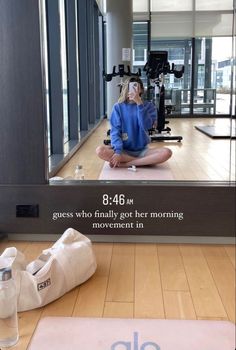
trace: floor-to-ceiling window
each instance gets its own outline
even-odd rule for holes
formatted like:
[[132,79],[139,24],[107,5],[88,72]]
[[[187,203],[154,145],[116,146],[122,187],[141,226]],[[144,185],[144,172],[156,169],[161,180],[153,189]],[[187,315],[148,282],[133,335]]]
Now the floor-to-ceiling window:
[[[147,1],[133,0],[134,22],[134,56],[142,60],[144,53],[141,43],[141,29],[145,27],[144,22],[148,17],[150,21],[150,32],[145,34],[151,38],[150,50],[164,50],[168,52],[168,59],[171,65],[173,62],[177,68],[184,64],[184,73],[183,78],[178,79],[172,75],[165,75],[165,86],[173,91],[176,107],[174,112],[183,115],[230,115],[231,105],[230,93],[232,64],[232,37],[233,15],[233,0],[227,0],[223,1],[217,0],[208,1],[200,0],[184,0],[180,2],[176,2],[165,0],[153,0]],[[138,59],[135,58],[134,64],[137,66]]]
[[100,95],[99,93],[100,105],[100,115],[104,115],[105,113],[105,82],[103,78],[103,70],[105,66],[105,56],[104,33],[104,23],[102,15],[100,15],[98,20],[99,20],[98,24],[99,26],[98,30],[99,40],[98,46],[99,56],[99,87]]
[[44,69],[44,81],[45,87],[44,85],[46,115],[47,121],[47,140],[48,154],[50,157],[51,151],[51,130],[50,115],[49,94],[49,74],[48,67],[49,69],[48,60],[48,48],[47,31],[46,10],[45,4],[45,0],[40,1],[41,11],[41,36],[43,59],[45,64],[43,65]]
[[194,30],[195,42],[195,71],[194,88],[198,91],[197,100],[201,99],[200,103],[206,104],[207,107],[213,105],[215,107],[201,109],[201,105],[194,108],[194,113],[198,113],[198,109],[203,113],[207,112],[218,115],[230,115],[230,96],[231,74],[232,43],[233,7],[233,0],[223,0],[225,1],[216,0],[208,2],[201,0],[196,0],[195,5]]
[[80,82],[79,69],[79,47],[78,42],[79,38],[78,25],[78,5],[76,1],[75,6],[75,41],[76,59],[76,64],[77,86],[77,94],[78,112],[78,119],[77,126],[78,134],[80,131],[80,120],[81,116],[80,109],[80,87],[79,80]]
[[64,161],[65,157],[73,153],[75,148],[80,146],[86,136],[97,124],[104,115],[104,86],[102,72],[104,67],[103,46],[103,18],[95,0],[86,1],[86,7],[83,0],[40,0],[41,14],[41,31],[44,74],[45,78],[44,85],[46,105],[47,128],[49,164],[50,170],[56,167]]
[[152,39],[151,44],[151,50],[156,51],[167,51],[168,55],[168,61],[171,68],[173,64],[175,70],[180,71],[184,65],[184,73],[182,77],[178,78],[173,74],[168,74],[164,76],[164,82],[166,90],[169,96],[171,95],[171,101],[174,107],[172,114],[190,114],[190,103],[191,73],[192,65],[191,61],[192,49],[192,43],[191,39],[178,39],[174,40],[168,39]]
[[145,73],[143,70],[145,64],[147,60],[148,44],[148,22],[146,21],[136,21],[138,22],[133,22],[133,69],[136,73],[140,67],[142,75],[142,79],[145,86],[147,83],[147,78]]
[[[231,68],[232,42],[232,38],[228,37],[203,37],[195,39],[195,75],[194,84],[195,94],[194,98],[196,101],[194,108],[194,113],[205,112],[209,114],[225,115],[229,115],[231,107],[230,104],[231,80]],[[199,106],[196,104],[199,100]],[[206,108],[201,106],[205,104]],[[207,106],[211,106],[208,109]]]
[[66,23],[65,4],[65,0],[59,0],[60,20],[60,25],[61,47],[61,59],[62,79],[62,83],[63,105],[63,114],[64,136],[64,143],[66,143],[69,139],[69,126],[68,99],[68,95],[67,74],[67,54],[66,33]]
[[[232,63],[231,59],[232,53],[232,37],[212,37],[212,62],[215,69],[213,72],[213,76],[212,78],[215,85],[216,91],[216,114],[230,114],[230,103],[231,81],[231,77]],[[224,50],[221,48],[224,47]]]

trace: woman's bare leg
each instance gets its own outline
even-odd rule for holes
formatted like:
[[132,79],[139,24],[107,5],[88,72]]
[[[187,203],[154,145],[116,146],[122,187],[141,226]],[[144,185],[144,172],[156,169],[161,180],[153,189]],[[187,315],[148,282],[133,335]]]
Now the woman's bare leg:
[[[137,166],[141,166],[158,164],[162,163],[166,161],[171,157],[172,153],[171,149],[165,148],[158,149],[156,148],[151,148],[153,149],[148,149],[144,157],[133,157],[127,154],[123,153],[121,155],[121,160],[120,167],[129,167],[133,165]],[[97,155],[102,159],[109,162],[111,158],[114,153],[114,150],[109,146],[99,146],[96,150]]]
[[137,157],[125,163],[125,167],[126,165],[128,167],[133,165],[137,166],[141,166],[158,164],[162,163],[166,161],[171,157],[172,153],[172,152],[170,149],[166,148],[162,148],[160,149],[150,149],[146,152],[145,156],[141,157]]

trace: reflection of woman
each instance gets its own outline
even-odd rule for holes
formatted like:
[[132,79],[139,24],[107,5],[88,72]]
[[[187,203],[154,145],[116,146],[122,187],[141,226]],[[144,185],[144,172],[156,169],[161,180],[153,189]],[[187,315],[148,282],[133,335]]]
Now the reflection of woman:
[[[159,149],[155,148],[149,149],[148,145],[150,142],[150,138],[148,134],[148,129],[150,129],[156,121],[156,110],[154,105],[150,102],[143,102],[141,96],[144,91],[144,88],[141,79],[135,77],[131,77],[124,83],[118,103],[114,104],[110,120],[111,128],[110,136],[111,138],[111,146],[99,146],[96,150],[97,155],[102,159],[108,161],[111,167],[129,167],[133,165],[138,166],[152,165],[164,162],[170,158],[172,154],[171,150],[167,148],[163,148]],[[129,93],[129,82],[138,82],[137,86]]]

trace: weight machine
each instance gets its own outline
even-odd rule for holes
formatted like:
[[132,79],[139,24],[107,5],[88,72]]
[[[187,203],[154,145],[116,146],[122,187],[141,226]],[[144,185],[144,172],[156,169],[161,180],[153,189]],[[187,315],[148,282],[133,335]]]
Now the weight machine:
[[149,134],[152,141],[160,141],[177,140],[179,143],[182,139],[182,136],[173,136],[170,134],[171,128],[165,126],[169,123],[166,119],[166,110],[169,115],[173,109],[173,106],[165,106],[165,95],[164,76],[168,74],[173,74],[177,78],[182,78],[184,71],[184,66],[182,66],[180,70],[177,70],[174,64],[170,65],[168,61],[168,51],[150,51],[148,58],[148,60],[143,69],[151,83],[151,84],[148,88],[148,90],[153,92],[152,100],[156,106],[158,115],[157,128],[153,128],[149,130]]

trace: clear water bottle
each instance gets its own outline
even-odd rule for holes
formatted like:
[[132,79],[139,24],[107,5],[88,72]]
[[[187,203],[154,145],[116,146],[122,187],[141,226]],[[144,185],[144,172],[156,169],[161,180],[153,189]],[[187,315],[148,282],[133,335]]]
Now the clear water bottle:
[[82,165],[77,165],[75,169],[74,178],[76,180],[84,180],[84,174]]
[[12,346],[16,344],[19,338],[18,329],[17,306],[17,299],[15,282],[12,278],[12,270],[8,267],[6,268],[1,268],[0,271],[0,347],[8,347]]

